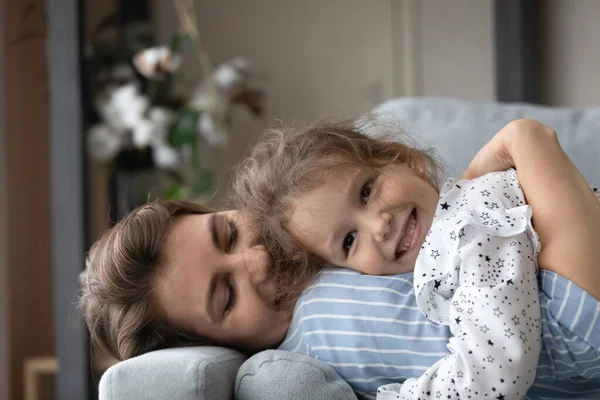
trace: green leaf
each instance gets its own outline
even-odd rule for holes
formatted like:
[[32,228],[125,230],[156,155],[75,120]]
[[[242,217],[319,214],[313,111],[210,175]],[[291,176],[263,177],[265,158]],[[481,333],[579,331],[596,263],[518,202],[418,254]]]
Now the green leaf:
[[195,143],[194,145],[190,147],[191,152],[191,156],[190,163],[191,161],[191,166],[195,171],[199,171],[201,170],[200,163],[200,159],[198,146]]
[[184,187],[180,184],[174,184],[166,190],[164,194],[163,193],[163,198],[166,200],[179,200],[183,199],[185,194]]
[[193,109],[186,109],[180,113],[176,120],[170,126],[167,139],[170,146],[179,149],[186,145],[195,145],[197,137],[197,125],[199,117],[201,113],[199,110]]
[[176,32],[171,35],[170,45],[169,46],[172,51],[178,53],[182,52],[184,46],[188,40],[188,36],[187,35],[180,32]]
[[195,195],[205,194],[213,188],[214,184],[214,176],[213,172],[208,170],[204,170],[199,172],[194,182],[192,190]]

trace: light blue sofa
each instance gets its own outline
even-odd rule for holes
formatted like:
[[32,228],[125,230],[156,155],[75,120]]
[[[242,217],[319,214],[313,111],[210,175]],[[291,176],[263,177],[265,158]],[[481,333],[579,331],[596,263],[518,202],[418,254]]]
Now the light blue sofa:
[[[233,398],[244,400],[276,400],[297,399],[316,400],[357,399],[350,387],[328,366],[315,359],[296,354],[272,350],[260,353],[247,360],[244,355],[229,349],[215,347],[164,349],[122,362],[110,368],[100,381],[100,400],[140,400],[145,399],[200,400],[228,400]],[[551,108],[526,105],[502,105],[491,103],[476,103],[434,98],[406,98],[388,101],[377,109],[387,119],[394,119],[421,144],[434,146],[444,161],[449,175],[456,175],[465,169],[473,155],[503,126],[512,120],[523,117],[533,118],[555,129],[564,148],[591,185],[597,186],[600,182],[600,108],[579,109]]]

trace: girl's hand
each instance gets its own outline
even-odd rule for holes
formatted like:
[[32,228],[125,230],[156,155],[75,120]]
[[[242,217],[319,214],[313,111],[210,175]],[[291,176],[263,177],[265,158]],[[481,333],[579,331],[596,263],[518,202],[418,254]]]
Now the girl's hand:
[[475,156],[460,179],[474,179],[489,173],[503,171],[516,166],[510,151],[510,145],[515,135],[536,134],[543,134],[549,131],[553,132],[550,128],[536,121],[527,119],[521,119],[510,122],[494,136],[490,142],[483,146]]

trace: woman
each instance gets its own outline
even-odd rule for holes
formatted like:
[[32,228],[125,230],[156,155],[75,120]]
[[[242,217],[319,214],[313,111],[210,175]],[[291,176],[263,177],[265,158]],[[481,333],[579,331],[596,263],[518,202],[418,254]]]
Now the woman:
[[[277,346],[286,333],[290,314],[276,310],[277,294],[269,274],[273,263],[265,248],[255,243],[254,229],[243,213],[232,211],[216,213],[194,203],[159,201],[142,206],[132,212],[94,244],[87,259],[86,268],[80,278],[82,290],[80,308],[88,326],[93,344],[107,348],[119,361],[157,349],[181,345],[204,344],[219,344],[237,348],[250,353]],[[233,308],[234,297],[228,297],[230,280],[235,274],[237,285],[237,297],[242,300]]]
[[[92,249],[83,281],[82,307],[94,339],[103,342],[122,359],[154,349],[184,343],[219,343],[251,352],[275,346],[282,341],[289,326],[290,310],[281,307],[282,289],[277,290],[277,283],[285,280],[270,280],[272,265],[266,249],[255,245],[252,227],[242,213],[201,214],[202,210],[187,205],[166,203],[144,206],[125,219]],[[600,210],[582,177],[564,154],[548,128],[529,121],[520,121],[505,128],[477,155],[466,174],[470,177],[517,166],[527,199],[534,209],[536,227],[548,255],[540,262],[586,289],[598,299],[598,288],[589,282],[599,282],[597,262],[600,251],[593,241],[600,233]],[[552,163],[531,156],[532,147],[551,157]],[[575,253],[555,250],[558,245],[579,250]],[[307,276],[290,277],[296,282],[308,283]],[[559,204],[563,211],[557,215],[554,209]],[[556,224],[560,224],[564,232],[557,232]]]

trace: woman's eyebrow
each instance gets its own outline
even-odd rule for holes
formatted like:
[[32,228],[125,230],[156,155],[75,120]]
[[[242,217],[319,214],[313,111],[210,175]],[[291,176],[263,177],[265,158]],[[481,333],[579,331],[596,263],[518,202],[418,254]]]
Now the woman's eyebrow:
[[220,249],[219,240],[219,236],[216,225],[216,215],[217,214],[213,213],[210,218],[210,223],[209,221],[210,226],[211,236],[212,242],[215,248]]

